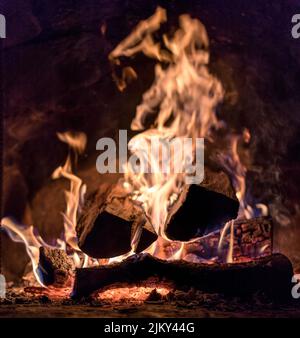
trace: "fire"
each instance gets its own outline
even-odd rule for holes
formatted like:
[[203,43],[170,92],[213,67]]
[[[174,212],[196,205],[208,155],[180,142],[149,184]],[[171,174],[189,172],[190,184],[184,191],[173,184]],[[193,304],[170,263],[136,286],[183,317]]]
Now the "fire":
[[[159,7],[153,16],[143,22],[123,41],[110,53],[110,59],[116,64],[120,63],[118,58],[122,56],[131,56],[140,52],[158,61],[155,68],[155,79],[151,87],[145,92],[141,103],[136,109],[136,115],[131,125],[132,130],[141,130],[145,128],[144,123],[147,116],[157,110],[158,112],[154,128],[141,132],[130,141],[129,148],[133,153],[138,152],[139,154],[148,153],[154,138],[159,144],[162,150],[166,152],[165,141],[188,138],[194,141],[189,152],[195,155],[197,151],[196,138],[211,137],[212,130],[220,128],[220,124],[216,116],[216,107],[221,102],[224,93],[221,83],[214,76],[209,73],[207,66],[209,60],[208,39],[205,27],[197,19],[192,19],[187,15],[182,15],[179,20],[181,25],[172,38],[163,35],[164,47],[154,41],[153,34],[166,19],[166,11]],[[134,201],[141,203],[157,234],[167,239],[165,228],[169,208],[172,201],[176,200],[183,186],[188,175],[166,172],[162,168],[163,164],[159,154],[153,153],[149,161],[156,164],[157,170],[154,174],[141,173],[137,175],[131,163],[127,164],[125,175],[126,184],[132,188]],[[182,151],[180,147],[174,146],[172,156],[173,163],[178,159],[182,160],[183,166],[191,161],[188,155],[182,158]],[[193,177],[188,177],[192,183]],[[163,67],[162,63],[168,66]]]
[[[167,16],[165,10],[158,7],[154,15],[143,22],[124,40],[111,52],[110,59],[114,65],[120,65],[120,57],[131,56],[139,52],[157,60],[155,68],[155,78],[151,87],[144,93],[141,104],[137,105],[135,117],[131,124],[132,130],[145,130],[144,122],[147,116],[157,111],[155,126],[138,134],[130,141],[129,146],[132,153],[142,154],[149,153],[154,138],[159,142],[163,153],[165,140],[192,138],[193,142],[191,149],[195,157],[197,151],[196,138],[207,138],[214,142],[214,131],[221,128],[225,125],[217,119],[216,108],[223,100],[224,91],[221,83],[216,77],[209,73],[208,66],[209,61],[208,38],[206,30],[202,23],[196,19],[192,19],[189,15],[182,15],[179,19],[179,28],[171,38],[163,34],[163,47],[159,42],[155,42],[153,35],[166,20]],[[164,172],[160,154],[155,153],[148,162],[154,162],[159,169],[153,175],[143,171],[137,175],[131,164],[127,164],[125,175],[125,183],[129,190],[133,191],[133,200],[141,204],[157,233],[161,238],[149,248],[148,252],[155,255],[162,242],[170,242],[165,233],[166,221],[170,207],[179,195],[187,175],[180,173]],[[250,140],[250,132],[246,129],[242,135],[229,135],[230,142],[228,151],[219,155],[217,159],[230,177],[238,199],[240,203],[239,218],[250,218],[254,216],[254,212],[251,206],[246,202],[246,167],[241,163],[238,152],[238,143],[241,139],[248,144]],[[232,251],[234,236],[234,226],[232,221],[225,225],[220,240],[219,248],[228,227],[231,229],[230,244],[227,261],[232,263]],[[182,148],[173,146],[172,160],[180,159],[184,163],[190,160],[187,156],[182,159]],[[185,243],[181,243],[176,253],[164,259],[178,259],[183,258]]]
[[[171,241],[166,234],[166,223],[170,208],[178,198],[186,182],[193,183],[198,169],[195,164],[198,151],[204,145],[196,140],[205,138],[215,143],[215,132],[226,125],[217,118],[216,109],[223,99],[224,90],[220,81],[209,72],[209,41],[205,27],[199,20],[193,19],[188,15],[181,15],[179,19],[179,28],[172,37],[163,34],[162,43],[155,41],[154,35],[167,20],[166,11],[159,6],[153,16],[141,22],[131,34],[126,38],[110,53],[109,58],[114,67],[121,65],[120,58],[133,56],[139,52],[157,61],[155,68],[155,78],[152,85],[143,95],[141,103],[137,106],[134,119],[131,124],[132,130],[142,131],[131,139],[128,146],[132,153],[142,155],[146,153],[151,155],[146,164],[156,167],[154,174],[144,171],[137,174],[132,162],[126,162],[123,185],[131,196],[133,202],[141,206],[159,238],[145,251],[156,257],[169,260],[183,259],[192,260],[186,249],[187,245],[199,239],[195,239],[188,242]],[[82,253],[78,246],[76,232],[77,218],[81,211],[86,191],[86,186],[79,177],[74,174],[73,169],[77,162],[78,156],[84,152],[87,141],[85,133],[57,133],[58,138],[69,146],[69,152],[65,163],[52,173],[52,179],[66,178],[70,183],[69,191],[65,191],[66,209],[62,214],[64,221],[64,239],[58,239],[53,247],[65,250],[73,259],[76,267],[84,267],[121,261],[134,253],[139,234],[133,236],[131,251],[124,255],[106,260],[93,259]],[[238,152],[238,142],[249,143],[251,133],[245,129],[242,135],[227,133],[229,144],[227,151],[220,153],[216,159],[230,177],[240,204],[239,218],[251,218],[256,211],[246,202],[246,167],[242,164]],[[39,235],[34,234],[33,227],[18,224],[10,218],[4,218],[1,223],[13,241],[21,241],[25,244],[37,280],[43,285],[38,274],[39,246],[50,246],[41,239]],[[230,243],[227,258],[228,264],[233,262],[234,224],[233,219],[225,225],[221,233],[219,244],[220,251],[227,231],[230,231]],[[133,68],[127,67],[122,72],[121,79],[113,74],[117,86],[122,92],[126,87],[126,83],[136,78],[137,74]],[[147,115],[153,115],[157,112],[155,123],[150,129],[146,129],[145,123]],[[169,169],[165,168],[162,154],[170,151],[171,156]],[[179,165],[190,168],[194,166],[195,172],[188,171],[184,173],[175,169]],[[182,141],[187,138],[192,139],[191,143],[183,142],[188,152],[178,145],[177,140]],[[261,204],[255,207],[263,214],[267,214],[267,207]],[[159,147],[159,153],[151,152],[154,141]],[[172,142],[171,150],[166,146],[167,142]],[[215,258],[211,258],[207,263],[212,263]]]
[[64,243],[58,240],[56,246],[52,246],[43,241],[41,237],[37,234],[34,234],[34,226],[26,226],[18,223],[9,217],[6,217],[1,220],[1,225],[6,231],[10,237],[14,242],[20,242],[25,244],[26,249],[27,253],[30,258],[32,265],[32,269],[36,279],[42,286],[44,286],[42,282],[38,272],[39,252],[39,247],[43,246],[51,248],[57,247],[56,248],[64,249]]
[[236,196],[240,203],[239,214],[238,218],[244,218],[249,219],[254,216],[254,212],[251,206],[247,202],[245,198],[246,190],[246,176],[247,170],[245,166],[241,163],[240,158],[238,152],[238,142],[241,140],[246,143],[250,143],[250,133],[247,129],[243,131],[243,135],[230,135],[229,149],[227,153],[218,154],[218,160],[222,165],[224,169],[229,175],[231,177],[233,186],[236,192]]
[[74,133],[66,132],[64,133],[57,133],[58,138],[69,145],[69,152],[65,164],[57,168],[52,175],[53,180],[64,177],[70,181],[70,187],[69,191],[65,191],[66,199],[66,211],[62,213],[64,220],[64,239],[57,239],[55,245],[49,245],[37,234],[35,234],[33,225],[29,226],[17,223],[10,217],[6,217],[2,219],[1,224],[13,241],[24,243],[29,257],[30,257],[33,270],[35,276],[40,285],[44,286],[39,274],[38,264],[39,262],[39,249],[41,246],[59,249],[69,252],[73,259],[76,267],[94,265],[99,262],[83,254],[77,244],[76,230],[77,216],[81,209],[86,188],[81,179],[73,174],[72,169],[72,155],[74,158],[74,162],[77,163],[77,156],[84,151],[87,139],[85,133]]
[[80,250],[77,244],[76,228],[77,220],[77,214],[80,209],[82,204],[84,200],[84,196],[86,191],[86,185],[83,185],[81,179],[73,174],[72,171],[71,151],[73,150],[77,161],[77,155],[83,152],[85,148],[86,144],[86,134],[80,133],[73,135],[70,133],[57,133],[58,138],[69,145],[69,153],[67,157],[66,161],[64,165],[59,167],[53,172],[52,177],[54,179],[64,177],[70,181],[70,191],[65,191],[66,203],[66,210],[63,214],[64,222],[64,227],[65,241],[72,249],[76,251],[80,251]]

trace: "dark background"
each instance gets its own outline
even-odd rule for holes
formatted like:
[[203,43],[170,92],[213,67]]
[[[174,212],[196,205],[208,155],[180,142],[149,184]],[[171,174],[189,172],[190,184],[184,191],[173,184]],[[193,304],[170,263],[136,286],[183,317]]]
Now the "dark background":
[[[251,131],[252,139],[250,150],[252,159],[249,168],[248,187],[256,202],[267,203],[275,222],[274,243],[275,249],[287,254],[294,262],[295,269],[299,271],[300,233],[299,185],[300,180],[300,40],[291,39],[292,15],[300,12],[299,0],[228,0],[160,1],[90,0],[86,1],[0,0],[0,13],[5,15],[7,20],[7,39],[2,40],[2,73],[4,129],[3,208],[4,215],[13,215],[20,221],[34,224],[46,240],[59,236],[62,224],[60,213],[64,208],[63,188],[67,186],[65,181],[52,182],[49,178],[54,169],[64,161],[68,148],[56,139],[56,131],[74,130],[83,131],[88,134],[88,146],[86,154],[79,162],[79,173],[90,189],[106,178],[95,174],[95,144],[97,139],[104,136],[115,136],[119,129],[128,129],[142,94],[150,85],[153,79],[153,62],[141,55],[130,61],[140,77],[121,94],[113,83],[107,55],[135,26],[139,21],[153,14],[158,4],[164,7],[168,15],[167,29],[175,29],[179,14],[186,13],[201,20],[207,29],[210,40],[211,60],[210,70],[221,79],[226,92],[224,103],[220,109],[220,116],[234,129],[239,131],[245,126]],[[2,233],[2,254],[3,270],[9,280],[14,280],[23,274],[25,266],[28,261],[23,245],[12,242]],[[101,33],[102,25],[106,25],[106,34]]]

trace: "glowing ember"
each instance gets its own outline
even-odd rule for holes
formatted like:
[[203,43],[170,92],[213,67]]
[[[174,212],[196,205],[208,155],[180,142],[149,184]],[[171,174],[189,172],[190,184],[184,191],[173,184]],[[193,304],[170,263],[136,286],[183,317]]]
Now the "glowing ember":
[[160,298],[164,297],[168,295],[170,291],[174,290],[174,285],[169,282],[162,282],[152,278],[147,280],[143,281],[142,285],[130,285],[130,286],[119,283],[114,284],[95,293],[93,295],[94,298],[102,301],[119,302],[123,301],[130,302],[143,302],[147,300],[151,300],[151,294],[156,293],[156,297]]
[[46,287],[48,288],[34,287],[27,287],[23,290],[27,293],[35,297],[39,296],[39,297],[43,296],[47,296],[48,297],[52,300],[57,300],[68,299],[71,293],[72,289],[71,287],[65,288],[55,288],[51,286]]

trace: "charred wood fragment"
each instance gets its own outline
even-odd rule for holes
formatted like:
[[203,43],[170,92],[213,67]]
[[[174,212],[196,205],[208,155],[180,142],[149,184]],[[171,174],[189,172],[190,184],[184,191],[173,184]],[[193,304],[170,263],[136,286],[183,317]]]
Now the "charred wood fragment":
[[135,251],[139,252],[145,249],[153,243],[157,237],[152,227],[146,219],[142,210],[131,201],[128,195],[121,186],[118,184],[110,188],[100,189],[88,199],[78,222],[77,228],[78,244],[82,251],[94,258],[109,258],[121,255],[130,251],[133,238],[135,239]]
[[38,269],[38,273],[44,285],[48,286],[51,285],[55,287],[60,288],[70,286],[73,280],[73,276],[74,266],[72,260],[69,258],[64,250],[56,249],[52,249],[44,247],[40,247],[40,253]]
[[232,187],[227,176],[223,172],[216,173],[206,170],[206,179],[199,185],[187,185],[174,205],[171,209],[167,222],[166,231],[169,238],[175,240],[187,241],[191,239],[211,232],[222,227],[228,221],[237,217],[239,207],[239,203],[236,198]]

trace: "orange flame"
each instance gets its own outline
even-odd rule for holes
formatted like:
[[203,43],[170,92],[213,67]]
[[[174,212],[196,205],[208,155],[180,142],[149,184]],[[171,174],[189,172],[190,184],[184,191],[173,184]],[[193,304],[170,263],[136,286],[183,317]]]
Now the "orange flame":
[[77,224],[77,214],[82,202],[84,201],[84,195],[86,191],[86,185],[82,185],[82,180],[76,176],[72,173],[71,150],[73,150],[76,156],[84,151],[86,144],[86,135],[83,133],[72,134],[68,132],[64,133],[57,133],[59,139],[63,142],[67,143],[70,148],[66,161],[64,165],[59,167],[53,172],[52,177],[54,179],[64,177],[70,181],[70,190],[65,192],[66,202],[67,205],[65,213],[63,213],[64,223],[65,238],[66,242],[70,247],[76,251],[80,251],[80,250],[77,244],[76,226]]
[[36,279],[40,285],[44,286],[38,273],[39,252],[39,248],[42,246],[50,248],[57,248],[64,249],[64,243],[58,240],[56,246],[51,246],[42,240],[42,239],[39,235],[35,235],[33,226],[28,226],[19,224],[10,217],[4,217],[1,221],[1,225],[6,231],[11,239],[15,242],[20,242],[25,244],[26,249],[27,253],[31,260],[33,272]]
[[[171,153],[173,168],[177,159],[186,164],[189,157],[182,158],[182,148],[175,142],[185,138],[196,139],[210,136],[212,128],[219,128],[219,122],[216,116],[215,109],[223,97],[223,89],[221,84],[214,76],[209,73],[207,66],[209,58],[208,48],[208,37],[204,26],[197,20],[183,14],[180,18],[180,27],[171,39],[163,35],[164,48],[154,41],[153,34],[166,19],[166,11],[159,7],[155,14],[147,20],[143,21],[132,33],[114,49],[110,55],[110,59],[118,65],[120,56],[131,56],[138,52],[142,52],[148,56],[167,63],[169,67],[163,68],[159,62],[155,68],[155,80],[151,87],[144,93],[142,103],[136,108],[136,115],[131,125],[132,130],[139,130],[144,129],[144,122],[146,116],[158,109],[158,114],[155,124],[155,128],[144,131],[133,138],[129,143],[129,147],[132,153],[149,153],[153,141],[158,143],[162,152],[167,150],[163,141],[174,141]],[[170,206],[178,197],[182,188],[187,175],[163,170],[161,158],[155,154],[151,154],[150,163],[156,167],[155,173],[149,175],[143,172],[136,174],[131,164],[127,163],[125,174],[126,183],[131,186],[133,193],[133,200],[140,203],[158,235],[167,239],[165,232],[165,226]],[[195,141],[190,146],[190,154],[195,152]]]
[[[136,108],[136,113],[131,125],[132,130],[141,130],[145,128],[144,123],[148,114],[158,111],[154,127],[138,134],[129,143],[130,151],[135,154],[151,153],[150,163],[156,163],[157,172],[150,174],[146,171],[137,174],[131,164],[127,163],[125,170],[125,184],[132,193],[132,200],[141,205],[158,235],[165,240],[160,239],[146,250],[154,255],[158,255],[160,245],[169,241],[165,233],[165,229],[167,218],[170,208],[181,192],[187,174],[175,173],[163,170],[159,154],[152,154],[151,147],[154,138],[164,152],[164,141],[188,138],[208,138],[213,141],[213,135],[212,131],[222,127],[223,123],[217,119],[215,110],[217,106],[223,99],[224,91],[218,79],[209,73],[208,66],[209,58],[207,33],[203,23],[186,15],[180,16],[179,23],[180,27],[171,38],[163,35],[163,46],[155,40],[153,35],[167,19],[166,11],[158,6],[154,15],[140,23],[133,32],[112,51],[109,57],[113,64],[120,65],[120,56],[132,56],[139,52],[158,61],[155,67],[155,78],[151,87],[144,93],[142,101]],[[230,135],[230,146],[228,152],[219,155],[218,160],[230,177],[240,205],[238,218],[251,218],[254,214],[252,207],[246,202],[246,178],[247,168],[241,163],[238,151],[238,142],[241,138],[247,144],[250,140],[250,133],[247,129],[242,136]],[[224,235],[230,226],[231,232],[229,249],[227,261],[232,262],[234,234],[234,225],[232,221],[225,225],[220,238],[219,248],[221,248]],[[182,150],[175,142],[171,153],[173,162],[179,159],[185,162],[186,158],[182,158]],[[166,258],[178,259],[182,257],[186,243],[182,243],[174,254]],[[266,214],[266,207],[261,205],[261,210]],[[195,155],[195,147],[193,143],[192,151]],[[126,87],[123,83],[122,90]]]

